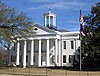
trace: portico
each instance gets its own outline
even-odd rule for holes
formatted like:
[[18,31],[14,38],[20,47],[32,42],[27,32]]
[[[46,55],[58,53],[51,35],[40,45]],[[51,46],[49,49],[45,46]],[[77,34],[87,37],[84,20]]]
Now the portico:
[[[40,67],[45,66],[49,67],[47,66],[52,66],[60,64],[58,65],[61,66],[60,63],[61,59],[62,58],[58,57],[59,59],[57,59],[58,54],[60,51],[58,53],[57,51],[61,49],[58,49],[58,46],[60,46],[60,39],[58,42],[58,39],[34,39],[30,40],[18,40],[17,42],[16,57],[16,65],[24,65],[23,66],[25,69],[26,65],[32,65],[30,66],[37,65]],[[20,55],[23,57],[22,60],[23,58],[22,62],[23,60],[22,64],[20,64]],[[23,42],[23,49],[22,50],[20,50],[21,47],[20,46],[21,44],[19,43]],[[21,52],[19,51],[22,51],[22,54],[21,54],[19,53]],[[30,44],[31,47],[29,47]],[[58,60],[60,61],[58,62],[57,60]],[[27,59],[25,58],[28,57]],[[28,61],[30,62],[25,62]],[[27,60],[28,59],[30,60]],[[52,59],[54,60],[51,60]]]

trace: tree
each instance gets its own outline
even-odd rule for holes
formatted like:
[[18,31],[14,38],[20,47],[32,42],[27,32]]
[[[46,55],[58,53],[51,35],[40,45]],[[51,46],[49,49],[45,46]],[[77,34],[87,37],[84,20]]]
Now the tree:
[[100,68],[100,3],[98,2],[94,7],[93,6],[90,14],[87,15],[89,16],[84,16],[84,18],[86,25],[84,30],[86,35],[87,36],[83,37],[82,44],[83,54],[82,54],[84,58],[83,60],[83,64],[87,67],[98,68]]
[[3,50],[0,49],[0,66],[5,65],[3,64],[7,62],[6,61],[7,55],[2,52]]
[[1,0],[0,2],[0,43],[2,44],[6,44],[4,46],[8,47],[9,44],[14,40],[15,40],[16,36],[20,34],[21,35],[26,35],[28,32],[28,34],[31,33],[32,29],[31,27],[32,25],[32,19],[27,17],[25,14],[26,13],[16,11],[14,8],[10,8],[5,5]]

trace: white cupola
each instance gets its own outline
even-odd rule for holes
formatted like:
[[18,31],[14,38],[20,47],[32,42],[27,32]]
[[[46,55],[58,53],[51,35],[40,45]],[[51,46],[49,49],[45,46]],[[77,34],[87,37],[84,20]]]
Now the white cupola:
[[44,14],[44,26],[46,26],[50,28],[56,28],[56,14],[52,12],[51,12],[50,8],[48,12]]

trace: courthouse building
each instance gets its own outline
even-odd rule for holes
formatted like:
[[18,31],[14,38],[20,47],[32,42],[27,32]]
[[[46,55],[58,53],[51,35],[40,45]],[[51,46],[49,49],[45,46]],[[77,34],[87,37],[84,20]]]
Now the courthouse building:
[[[56,14],[52,12],[49,10],[48,12],[44,14],[44,25],[41,25],[37,23],[34,23],[32,27],[34,32],[36,33],[32,35],[28,35],[20,36],[17,37],[17,41],[15,41],[14,45],[13,43],[11,47],[10,46],[9,59],[9,65],[15,64],[21,66],[25,67],[30,65],[32,66],[43,67],[60,66],[72,66],[73,63],[75,59],[75,52],[78,48],[80,45],[79,36],[79,32],[71,32],[65,29],[61,29],[57,28],[56,23]],[[66,26],[68,26],[67,24]]]

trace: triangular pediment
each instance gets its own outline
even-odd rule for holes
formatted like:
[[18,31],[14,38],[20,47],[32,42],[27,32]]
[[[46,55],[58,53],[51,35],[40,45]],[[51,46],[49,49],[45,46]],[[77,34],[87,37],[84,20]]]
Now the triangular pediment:
[[38,35],[43,34],[56,34],[56,32],[50,29],[49,28],[39,24],[34,24],[33,27],[34,31],[37,35],[40,34]]

